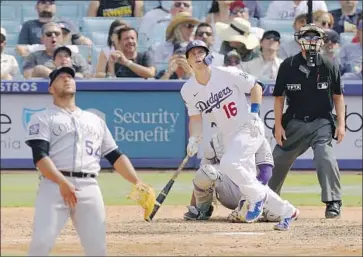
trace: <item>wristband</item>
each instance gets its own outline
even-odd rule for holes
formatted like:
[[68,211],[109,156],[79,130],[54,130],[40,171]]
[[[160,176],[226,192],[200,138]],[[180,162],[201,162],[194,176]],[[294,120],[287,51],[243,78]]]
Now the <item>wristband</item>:
[[252,103],[251,106],[251,113],[259,113],[260,109],[260,104],[256,103]]

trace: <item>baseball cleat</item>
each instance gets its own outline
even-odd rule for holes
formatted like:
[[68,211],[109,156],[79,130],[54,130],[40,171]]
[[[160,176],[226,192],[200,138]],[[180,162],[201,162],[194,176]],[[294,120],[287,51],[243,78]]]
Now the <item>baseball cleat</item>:
[[341,205],[342,205],[340,201],[331,201],[326,204],[325,217],[329,219],[335,218],[339,218],[341,213]]
[[248,207],[248,210],[245,217],[245,222],[250,223],[257,221],[259,219],[263,212],[263,207],[266,200],[266,198],[253,204],[250,203]]
[[197,207],[193,206],[187,206],[188,210],[189,211],[184,214],[184,220],[194,220],[192,221],[199,220],[209,220],[212,215],[214,209],[215,208],[211,205],[209,209],[206,213],[202,213]]
[[285,218],[277,224],[274,226],[274,230],[284,231],[289,230],[290,226],[292,222],[293,221],[297,220],[300,213],[299,209],[296,209],[293,215],[289,217]]

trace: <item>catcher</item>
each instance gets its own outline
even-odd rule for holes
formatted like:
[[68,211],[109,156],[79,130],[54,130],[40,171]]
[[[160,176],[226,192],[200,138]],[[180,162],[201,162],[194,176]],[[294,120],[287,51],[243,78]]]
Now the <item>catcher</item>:
[[[218,133],[214,133],[208,145],[207,143],[204,150],[204,156],[202,160],[200,168],[196,172],[193,182],[194,187],[193,194],[190,206],[187,206],[188,212],[184,214],[184,220],[208,220],[211,216],[214,210],[212,203],[215,196],[223,206],[234,211],[226,218],[231,222],[242,222],[244,221],[240,218],[245,216],[238,214],[243,211],[245,200],[240,201],[242,195],[238,186],[226,175],[220,172],[219,171],[219,162],[224,152],[223,137]],[[274,164],[270,146],[267,140],[265,139],[264,143],[260,148],[255,156],[258,173],[257,178],[262,184],[266,185],[271,177]],[[281,218],[269,211],[264,210],[264,214],[259,221],[272,221],[277,222],[281,221]]]

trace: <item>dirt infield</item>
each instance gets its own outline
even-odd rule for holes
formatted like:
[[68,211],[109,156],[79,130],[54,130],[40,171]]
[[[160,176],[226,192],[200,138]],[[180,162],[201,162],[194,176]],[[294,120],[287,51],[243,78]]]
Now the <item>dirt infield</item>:
[[[225,218],[230,211],[220,206],[216,209],[212,221],[196,222],[187,222],[182,220],[182,215],[187,209],[183,206],[163,206],[152,223],[143,222],[140,208],[136,206],[112,206],[107,208],[107,217],[108,227],[107,234],[109,255],[151,255],[156,256],[187,255],[191,256],[222,255],[226,256],[257,255],[286,255],[295,256],[300,255],[321,256],[338,255],[345,256],[349,255],[362,256],[362,207],[356,207],[344,208],[341,220],[326,220],[323,216],[325,207],[301,207],[301,216],[294,224],[291,230],[286,232],[272,231],[273,223],[237,224],[228,223]],[[32,217],[34,212],[33,208],[1,208],[1,254],[26,254],[31,234]],[[52,254],[73,255],[84,254],[76,234],[69,222],[58,239]]]

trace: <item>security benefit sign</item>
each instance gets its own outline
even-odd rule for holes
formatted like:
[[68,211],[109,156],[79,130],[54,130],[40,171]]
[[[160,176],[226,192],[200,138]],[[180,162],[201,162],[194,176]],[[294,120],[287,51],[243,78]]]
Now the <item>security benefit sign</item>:
[[[361,96],[345,96],[346,112],[345,116],[346,124],[346,129],[345,136],[342,143],[338,144],[333,139],[334,149],[334,153],[337,159],[347,160],[351,159],[360,160],[362,159],[362,128],[363,124],[362,111],[362,100]],[[265,124],[265,129],[266,137],[269,141],[272,147],[275,147],[276,142],[272,134],[272,130],[274,123],[273,101],[273,97],[265,97],[261,106],[261,117]],[[313,159],[313,152],[310,147],[309,149],[305,154],[301,155],[298,159]]]
[[76,101],[78,106],[89,111],[93,112],[105,120],[110,130],[120,149],[130,157],[135,158],[165,159],[170,158],[182,158],[185,154],[186,131],[185,120],[185,108],[179,92],[124,92],[96,92],[98,91],[88,92],[81,91],[77,93]]
[[25,141],[27,133],[27,126],[32,115],[52,105],[52,99],[50,95],[29,95],[19,94],[15,95],[7,94],[1,94],[1,107],[0,111],[1,121],[0,133],[1,139],[1,159],[32,159],[31,149],[26,145]]

